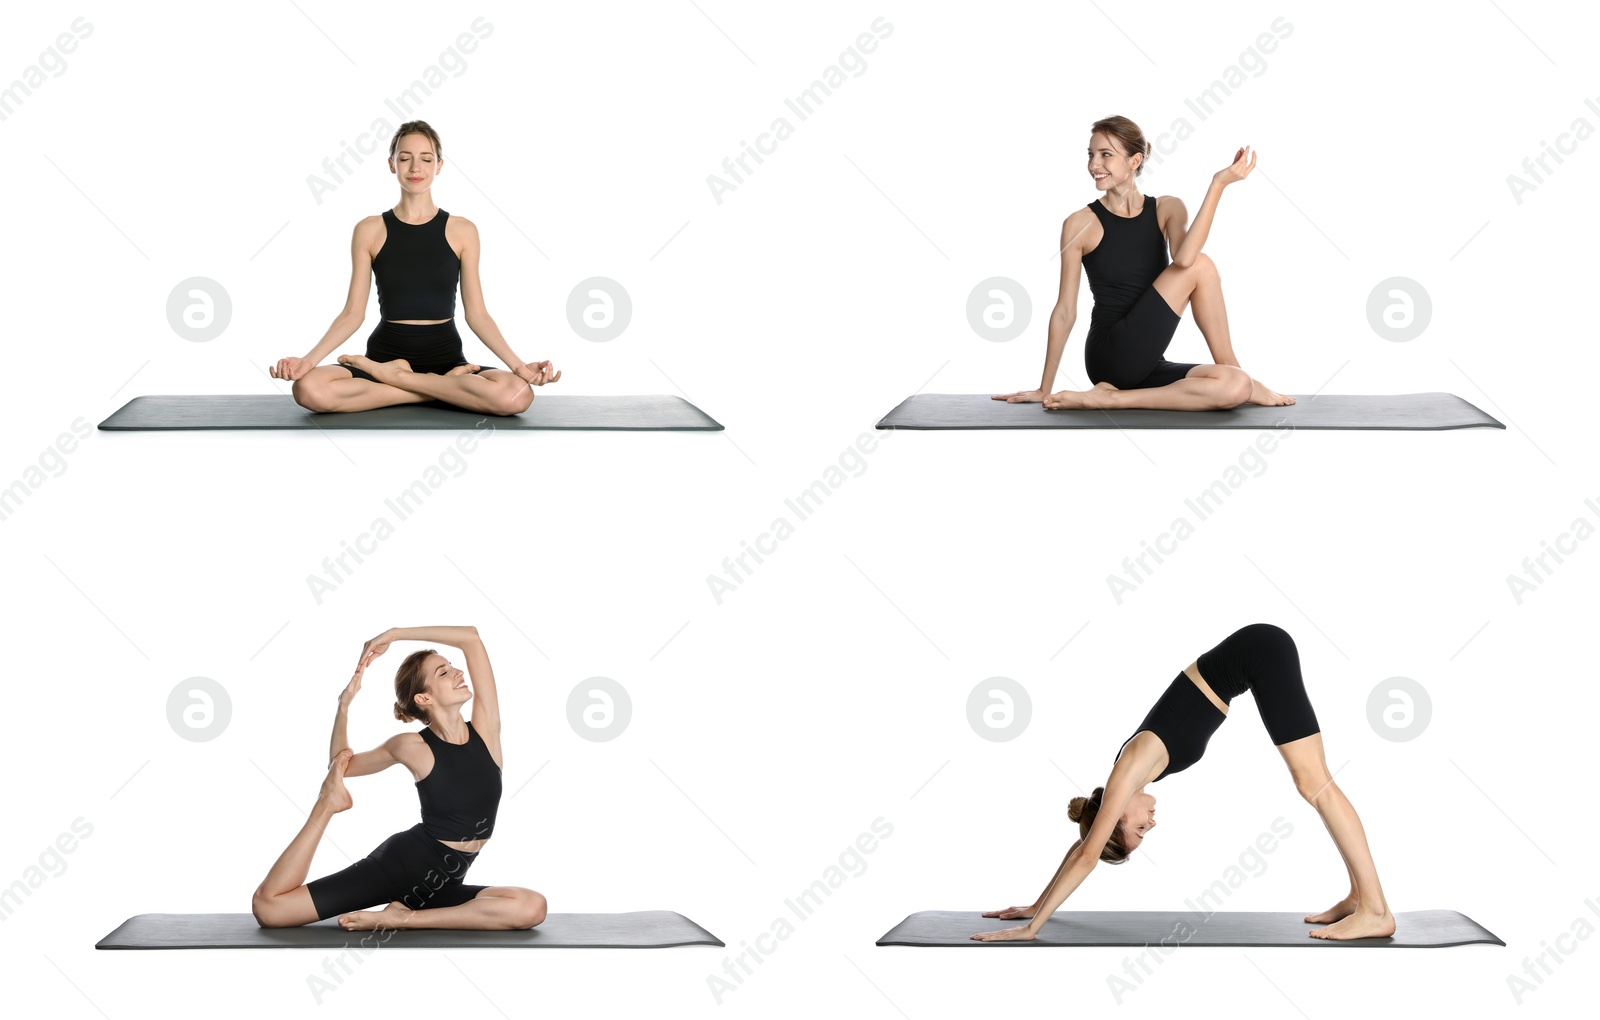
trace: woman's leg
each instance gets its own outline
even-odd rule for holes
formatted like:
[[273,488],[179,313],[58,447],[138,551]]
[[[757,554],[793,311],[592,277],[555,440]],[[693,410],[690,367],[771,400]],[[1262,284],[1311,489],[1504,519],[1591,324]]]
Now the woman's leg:
[[1233,408],[1245,402],[1253,382],[1242,369],[1224,365],[1207,364],[1195,366],[1181,379],[1163,386],[1127,389],[1119,389],[1106,383],[1099,383],[1088,391],[1061,391],[1047,396],[1042,403],[1049,409],[1097,409],[1142,408],[1184,410],[1213,410]]
[[473,899],[458,905],[414,910],[397,899],[380,911],[353,911],[340,916],[339,925],[348,930],[372,930],[380,928],[408,929],[429,928],[484,930],[511,930],[533,928],[546,918],[547,902],[543,895],[533,890],[519,887],[489,886],[480,890]]
[[320,413],[359,411],[394,405],[425,402],[429,397],[379,382],[355,378],[348,369],[340,365],[323,365],[312,369],[293,383],[292,394],[298,404],[310,411]]
[[[1157,279],[1155,285],[1171,306],[1181,312],[1183,300],[1187,300],[1192,308],[1194,320],[1201,332],[1216,364],[1236,365],[1218,269],[1208,255],[1201,253],[1186,271],[1170,265]],[[1295,403],[1293,398],[1279,394],[1252,377],[1252,388],[1246,402],[1269,405],[1286,405]]]
[[252,912],[261,927],[299,926],[316,921],[319,917],[305,882],[313,856],[322,834],[333,815],[351,807],[353,800],[343,784],[343,777],[353,751],[346,749],[332,763],[307,821],[272,867],[252,897]]
[[[1351,883],[1351,896],[1328,911],[1327,915],[1344,914],[1329,926],[1311,931],[1311,937],[1334,939],[1392,936],[1395,930],[1395,921],[1384,897],[1362,824],[1353,806],[1334,781],[1326,766],[1322,738],[1319,733],[1278,745],[1300,794],[1316,808],[1344,860]],[[1324,915],[1313,915],[1306,920],[1316,922],[1323,920]]]
[[341,356],[341,362],[352,365],[370,374],[382,384],[411,393],[421,400],[440,400],[471,411],[505,416],[521,413],[531,405],[534,396],[532,387],[519,376],[508,371],[493,368],[474,375],[469,366],[461,366],[444,375],[413,371],[406,360],[375,362],[362,355]]

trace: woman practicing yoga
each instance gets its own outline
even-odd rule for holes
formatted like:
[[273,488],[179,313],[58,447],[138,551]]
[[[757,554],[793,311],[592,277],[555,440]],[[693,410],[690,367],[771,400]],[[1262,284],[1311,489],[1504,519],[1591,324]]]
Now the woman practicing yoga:
[[[352,276],[346,304],[323,337],[304,358],[283,357],[270,370],[272,378],[292,380],[296,403],[314,412],[357,411],[398,404],[438,401],[476,412],[507,416],[527,410],[533,399],[533,388],[559,380],[549,361],[526,363],[516,357],[485,307],[479,275],[480,243],[476,225],[464,218],[436,208],[429,190],[442,163],[438,133],[423,120],[404,123],[391,141],[388,168],[400,178],[400,205],[356,224],[352,244]],[[458,278],[467,324],[483,343],[510,366],[510,371],[468,363],[453,319]],[[368,338],[365,355],[341,355],[336,365],[317,364],[346,341],[364,321],[371,279],[376,275],[381,320]]]
[[[389,928],[524,929],[539,925],[546,917],[546,897],[526,887],[465,885],[465,874],[492,833],[502,791],[500,717],[492,668],[476,627],[393,628],[365,643],[355,673],[340,696],[331,742],[333,759],[309,818],[254,893],[251,910],[261,927],[299,926],[337,915],[340,927],[350,930]],[[342,780],[378,772],[398,762],[414,774],[423,821],[386,839],[369,856],[334,874],[305,883],[315,849],[332,816],[353,806]],[[397,640],[432,641],[461,649],[478,688],[472,720],[462,719],[461,707],[474,697],[464,673],[430,648],[411,653],[396,670],[394,715],[403,722],[418,719],[428,724],[422,730],[399,733],[372,750],[356,754],[346,744],[347,715],[367,665]],[[360,909],[384,903],[381,910]]]
[[[1293,404],[1294,399],[1271,390],[1241,369],[1233,352],[1218,270],[1202,250],[1224,187],[1247,178],[1256,161],[1248,147],[1239,149],[1233,164],[1215,175],[1192,225],[1188,224],[1186,207],[1177,197],[1145,197],[1134,184],[1151,149],[1137,125],[1118,115],[1092,125],[1087,167],[1103,196],[1067,217],[1061,234],[1061,278],[1058,299],[1049,320],[1046,359],[1040,388],[993,397],[1013,403],[1042,401],[1046,408],[1154,408],[1195,410],[1231,408],[1246,402],[1269,405]],[[1087,272],[1094,301],[1083,354],[1092,390],[1050,392],[1076,315],[1080,265]],[[1173,363],[1163,356],[1188,303],[1216,364]]]
[[1225,720],[1230,699],[1251,690],[1266,729],[1285,760],[1301,796],[1314,806],[1334,840],[1348,871],[1349,894],[1325,912],[1304,917],[1307,923],[1328,925],[1308,932],[1313,938],[1340,939],[1393,936],[1396,923],[1386,903],[1359,816],[1327,770],[1319,727],[1303,683],[1296,646],[1289,634],[1277,626],[1257,623],[1236,631],[1177,676],[1121,750],[1105,786],[1070,801],[1067,817],[1079,824],[1080,836],[1033,905],[986,912],[981,916],[1008,919],[1032,918],[1026,925],[972,935],[978,941],[1033,940],[1050,916],[1100,862],[1123,864],[1154,827],[1155,798],[1143,791],[1144,785],[1189,767],[1201,758],[1210,736]]

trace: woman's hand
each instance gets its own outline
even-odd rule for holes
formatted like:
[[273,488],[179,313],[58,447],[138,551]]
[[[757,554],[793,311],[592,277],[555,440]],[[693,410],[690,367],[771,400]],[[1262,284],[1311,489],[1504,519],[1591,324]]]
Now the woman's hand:
[[377,657],[387,650],[393,639],[392,630],[387,630],[379,635],[365,642],[358,664],[358,674]]
[[515,369],[515,374],[533,386],[540,386],[558,381],[562,373],[553,369],[550,360],[524,364]]
[[347,709],[360,689],[366,663],[362,661],[357,667],[346,687],[339,696],[339,704],[341,709]]
[[1248,175],[1255,166],[1256,155],[1248,145],[1237,150],[1234,162],[1228,167],[1214,174],[1214,180],[1224,186],[1241,181]]
[[1021,391],[1009,394],[991,396],[995,400],[1004,400],[1011,403],[1026,402],[1040,402],[1044,399],[1045,393],[1039,389]]
[[1032,941],[1036,936],[1025,926],[1016,927],[971,935],[971,939],[988,942],[997,941]]
[[273,378],[294,381],[303,376],[315,366],[305,358],[295,357],[281,358],[275,365],[269,367],[269,372]]
[[993,911],[984,912],[981,916],[986,917],[992,917],[1009,920],[1023,918],[1032,918],[1036,911],[1036,906],[1032,905],[1026,907],[1014,906]]

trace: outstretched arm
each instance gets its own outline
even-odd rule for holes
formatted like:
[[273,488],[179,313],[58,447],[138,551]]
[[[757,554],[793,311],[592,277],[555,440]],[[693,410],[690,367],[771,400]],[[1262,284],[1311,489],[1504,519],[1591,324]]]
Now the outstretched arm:
[[974,940],[991,941],[1029,940],[1034,939],[1053,913],[1084,880],[1097,864],[1101,853],[1133,796],[1150,774],[1150,761],[1130,752],[1118,759],[1106,783],[1100,807],[1086,837],[1068,853],[1052,879],[1035,903],[1031,919],[1026,925],[972,935]]

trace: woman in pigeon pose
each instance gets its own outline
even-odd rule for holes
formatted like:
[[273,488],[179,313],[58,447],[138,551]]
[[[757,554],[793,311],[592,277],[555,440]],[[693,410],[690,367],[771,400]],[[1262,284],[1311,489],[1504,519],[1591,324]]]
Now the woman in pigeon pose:
[[[252,911],[261,927],[299,926],[333,916],[348,931],[387,928],[526,929],[540,924],[546,917],[546,897],[526,887],[465,884],[467,873],[493,832],[502,791],[501,723],[493,670],[475,626],[392,628],[365,643],[354,674],[340,696],[331,742],[332,760],[310,817],[253,894]],[[336,873],[306,882],[313,854],[332,816],[353,806],[344,779],[377,773],[398,763],[412,774],[421,806],[421,822],[386,839],[365,858]],[[347,745],[347,716],[367,666],[397,640],[433,642],[460,649],[466,661],[466,673],[430,647],[415,651],[402,660],[395,675],[395,718],[425,723],[420,730],[397,733],[374,749],[356,754]],[[462,707],[473,701],[472,719],[463,718]],[[468,682],[469,673],[478,686],[475,694]]]

